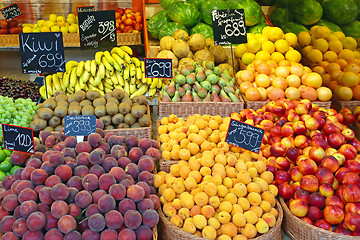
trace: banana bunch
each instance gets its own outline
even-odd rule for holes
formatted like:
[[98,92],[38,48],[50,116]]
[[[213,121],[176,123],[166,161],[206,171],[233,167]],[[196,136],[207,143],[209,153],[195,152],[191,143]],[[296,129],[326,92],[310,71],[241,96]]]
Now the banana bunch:
[[56,91],[61,91],[70,94],[80,90],[88,91],[91,90],[98,90],[103,96],[106,93],[111,91],[116,88],[125,91],[132,98],[136,96],[143,95],[147,92],[150,97],[155,95],[156,91],[162,87],[162,83],[161,79],[153,78],[145,78],[145,69],[144,62],[135,57],[132,57],[133,53],[132,49],[127,46],[114,47],[111,51],[99,51],[95,53],[95,59],[91,60],[77,62],[75,61],[68,61],[65,67],[66,71],[64,73],[60,72],[51,75],[47,75],[45,79],[45,86],[42,92],[42,96],[44,99],[48,96],[53,96]]

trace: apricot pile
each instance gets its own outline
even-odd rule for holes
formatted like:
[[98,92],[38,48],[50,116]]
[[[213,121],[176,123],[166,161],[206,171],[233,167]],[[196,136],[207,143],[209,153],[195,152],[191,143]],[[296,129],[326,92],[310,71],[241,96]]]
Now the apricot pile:
[[156,227],[160,217],[155,209],[160,205],[160,201],[153,186],[153,176],[152,171],[160,155],[156,141],[146,138],[139,140],[134,137],[127,138],[110,133],[104,135],[104,131],[98,129],[97,133],[90,134],[85,142],[77,142],[76,138],[63,135],[51,135],[49,131],[44,131],[40,134],[41,142],[37,142],[35,148],[36,152],[32,155],[16,152],[11,157],[11,161],[15,164],[26,164],[17,170],[14,175],[5,177],[2,182],[3,191],[0,212],[0,230],[3,234],[2,239],[130,239],[152,239],[152,228]]
[[275,225],[278,212],[275,207],[276,202],[277,188],[273,185],[274,175],[266,169],[265,158],[260,154],[255,154],[227,144],[225,138],[230,117],[222,119],[218,116],[203,116],[197,115],[191,116],[184,120],[172,115],[167,118],[163,118],[159,131],[165,131],[160,136],[162,143],[163,156],[178,160],[177,164],[171,165],[169,173],[162,171],[154,176],[154,185],[158,190],[163,212],[172,224],[191,234],[208,239],[243,239],[252,238],[265,233]]

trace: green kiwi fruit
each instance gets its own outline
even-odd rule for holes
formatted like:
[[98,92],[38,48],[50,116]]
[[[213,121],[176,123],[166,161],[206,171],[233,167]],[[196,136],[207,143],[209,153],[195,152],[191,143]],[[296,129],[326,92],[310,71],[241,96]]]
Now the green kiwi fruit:
[[138,119],[138,121],[140,125],[140,126],[145,127],[151,126],[150,125],[151,121],[150,117],[146,114],[144,115]]
[[52,116],[53,118],[54,112],[49,108],[42,108],[39,113],[40,118],[45,120],[49,120]]
[[32,119],[32,120],[39,119],[40,119],[40,116],[37,114],[35,114]]
[[44,101],[43,106],[45,108],[51,108],[49,109],[54,110],[57,105],[56,101],[52,99],[48,99]]
[[125,123],[120,123],[117,127],[118,129],[125,128],[129,128],[129,125]]
[[106,105],[106,109],[107,115],[108,113],[111,117],[112,116],[118,113],[118,104],[117,104],[113,102],[108,102]]
[[119,107],[119,113],[126,115],[127,114],[131,112],[131,105],[125,102],[124,104],[124,102],[120,104]]
[[64,94],[62,94],[57,96],[56,95],[55,100],[57,103],[61,101],[67,101],[67,96]]
[[81,111],[81,107],[79,106],[69,106],[68,111],[68,115],[80,115]]
[[132,100],[128,97],[125,97],[122,99],[122,103],[127,103],[131,106],[133,104]]
[[72,101],[69,105],[69,107],[74,106],[80,106],[79,102],[75,101]]
[[131,125],[135,123],[136,121],[136,119],[131,113],[127,113],[129,114],[126,114],[124,118],[124,122],[130,126]]
[[134,123],[134,124],[129,127],[131,128],[141,128],[140,124],[138,122]]
[[94,111],[95,115],[95,116],[99,118],[104,116],[106,115],[106,111],[105,106],[101,105],[100,105],[96,107]]
[[99,119],[99,120],[103,122],[104,126],[105,126],[111,125],[111,117],[107,115],[102,117]]
[[131,100],[135,103],[137,103],[141,105],[144,104],[146,104],[147,100],[145,96],[141,95],[140,96],[136,96]]
[[147,107],[144,105],[140,105],[136,104],[135,106],[134,104],[131,110],[132,115],[137,118],[139,118],[143,116],[146,112],[147,111]]
[[63,127],[64,129],[63,125],[57,125],[59,126],[55,127],[54,131],[55,130],[56,131],[60,131]]
[[39,109],[44,107],[43,104],[44,103],[40,103],[37,105],[39,108]]
[[94,90],[91,90],[86,93],[86,98],[92,101],[101,96],[101,95],[98,91]]
[[107,99],[107,103],[112,102],[117,103],[115,104],[119,105],[119,101],[115,98],[113,97],[111,97]]
[[74,94],[74,96],[75,100],[79,102],[83,101],[86,97],[86,95],[84,91],[76,91]]
[[91,115],[94,115],[94,109],[92,105],[85,105],[82,109],[82,115],[89,115],[87,116]]
[[106,95],[104,96],[106,100],[107,100],[112,97],[113,97],[113,96],[112,92],[108,92],[104,94]]
[[61,124],[64,126],[65,124],[65,118],[62,118]]
[[96,99],[93,101],[93,105],[95,109],[96,107],[101,105],[104,106],[106,105],[106,99],[104,97],[100,97]]
[[59,124],[60,126],[61,120],[59,117],[55,116],[54,115],[51,119],[50,118],[48,122],[49,126],[50,126],[54,128],[58,126]]
[[67,114],[68,107],[67,107],[64,105],[59,105],[55,108],[54,113],[54,115],[60,118],[65,117]]
[[116,114],[112,117],[112,124],[117,125],[123,122],[124,120],[124,115],[120,113]]
[[87,105],[92,105],[92,102],[90,100],[86,99],[80,102],[80,106],[83,107]]
[[122,100],[125,96],[125,94],[123,90],[119,89],[114,89],[112,93],[113,97],[114,97],[119,100]]
[[74,101],[75,101],[75,95],[74,94],[70,94],[67,96],[67,100],[69,104],[70,103]]
[[108,126],[105,126],[105,130],[110,130],[115,129],[114,126],[110,125],[106,125]]
[[68,104],[67,100],[63,101],[61,101],[57,102],[57,106],[62,105],[66,106],[68,109],[69,105],[69,102]]
[[58,95],[63,95],[66,93],[64,91],[60,90],[56,91],[55,91],[53,95],[55,97],[60,96]]
[[47,121],[43,119],[34,119],[30,124],[30,128],[31,128],[35,131],[39,131],[44,129],[47,125]]
[[51,132],[54,132],[55,131],[53,127],[49,126],[47,126],[47,127],[42,130],[46,130]]

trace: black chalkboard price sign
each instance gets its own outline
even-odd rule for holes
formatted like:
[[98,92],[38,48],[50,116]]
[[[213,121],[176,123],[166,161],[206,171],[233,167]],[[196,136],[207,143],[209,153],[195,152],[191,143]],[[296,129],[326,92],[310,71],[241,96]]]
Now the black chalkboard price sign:
[[93,6],[87,6],[83,7],[77,7],[77,13],[84,12],[93,12],[95,11],[95,7]]
[[211,10],[212,20],[212,24],[214,36],[214,45],[225,45],[247,43],[247,38],[245,22],[245,15],[243,9],[229,9],[227,10]]
[[16,3],[10,5],[6,7],[5,7],[0,10],[5,19],[8,21],[22,15],[22,13],[20,9]]
[[95,115],[91,115],[87,116],[83,115],[67,115],[65,117],[64,134],[67,136],[87,136],[92,133],[96,133],[96,119]]
[[33,154],[35,153],[34,146],[34,142],[33,129],[24,127],[17,126],[6,124],[2,124],[3,141],[4,145],[4,149],[19,151]]
[[172,64],[172,60],[170,57],[169,59],[165,58],[146,58],[144,59],[145,71],[145,77],[148,78],[173,78]]
[[231,120],[229,126],[229,127],[225,141],[228,143],[238,147],[240,147],[251,151],[257,153],[259,152],[263,137],[265,131],[264,130],[242,122],[232,119]]
[[116,21],[115,14],[115,10],[110,10],[106,11],[82,12],[78,13],[79,24],[80,46],[83,49],[92,49],[109,48],[117,46]]
[[22,70],[24,74],[39,73],[46,73],[65,72],[65,59],[63,45],[63,41],[62,32],[44,32],[42,33],[20,33],[19,36],[21,59]]

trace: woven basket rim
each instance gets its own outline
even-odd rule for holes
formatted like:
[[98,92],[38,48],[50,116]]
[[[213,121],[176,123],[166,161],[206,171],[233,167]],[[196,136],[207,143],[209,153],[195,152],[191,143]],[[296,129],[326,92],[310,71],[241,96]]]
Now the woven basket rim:
[[280,203],[285,215],[289,216],[290,218],[298,224],[307,228],[309,228],[314,231],[318,231],[322,233],[323,234],[327,234],[332,237],[337,238],[342,237],[340,238],[356,239],[360,239],[358,236],[353,236],[345,235],[338,233],[336,233],[311,225],[308,223],[302,220],[293,214],[287,206],[283,198],[280,197]]

